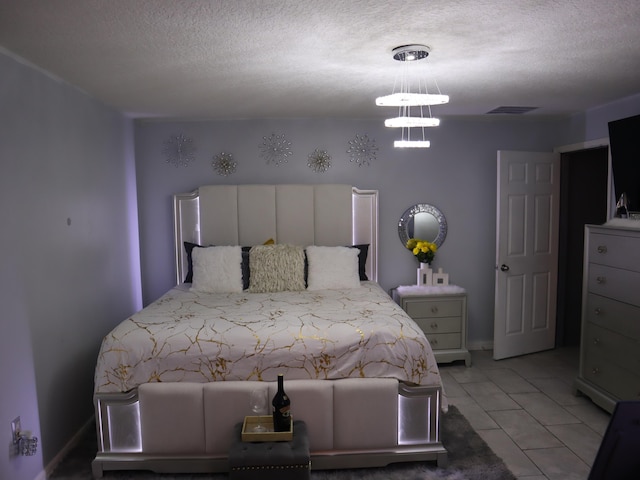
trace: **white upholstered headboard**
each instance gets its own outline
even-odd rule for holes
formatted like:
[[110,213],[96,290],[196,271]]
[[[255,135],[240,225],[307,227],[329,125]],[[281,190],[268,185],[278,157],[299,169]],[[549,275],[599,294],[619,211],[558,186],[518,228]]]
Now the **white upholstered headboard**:
[[236,245],[247,246],[260,245],[270,238],[277,242],[304,246],[313,245],[335,246],[339,245],[370,244],[366,269],[368,278],[377,282],[378,234],[378,190],[360,190],[349,185],[335,184],[323,184],[313,185],[291,184],[287,185],[215,185],[203,186],[193,192],[174,195],[174,220],[176,279],[178,284],[184,280],[188,266],[183,241],[204,245]]

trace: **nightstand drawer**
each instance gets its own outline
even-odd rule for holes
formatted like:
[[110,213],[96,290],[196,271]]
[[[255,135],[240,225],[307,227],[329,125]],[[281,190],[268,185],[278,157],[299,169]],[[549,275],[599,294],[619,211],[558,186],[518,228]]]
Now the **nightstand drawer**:
[[462,302],[456,299],[450,300],[437,300],[415,299],[405,299],[405,309],[409,316],[414,319],[421,318],[448,317],[452,317],[461,316],[462,312]]
[[427,333],[426,336],[431,346],[433,351],[449,349],[457,349],[461,348],[461,337],[460,333],[451,333],[431,334]]
[[467,348],[467,299],[466,292],[459,287],[453,285],[441,287],[436,289],[427,287],[420,289],[405,288],[392,289],[392,297],[425,334],[432,348],[436,361],[442,363],[464,360],[466,367],[471,366],[471,356]]
[[418,318],[413,319],[426,334],[455,333],[461,332],[462,326],[462,317],[446,317],[444,318],[438,317],[436,318]]

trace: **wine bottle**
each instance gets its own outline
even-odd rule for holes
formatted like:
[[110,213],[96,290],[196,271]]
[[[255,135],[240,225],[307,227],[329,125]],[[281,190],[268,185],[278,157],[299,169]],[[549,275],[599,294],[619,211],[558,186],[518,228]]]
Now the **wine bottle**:
[[273,409],[273,417],[274,431],[279,432],[290,431],[291,427],[290,404],[290,399],[285,393],[283,384],[284,380],[283,374],[278,374],[278,390],[272,401]]

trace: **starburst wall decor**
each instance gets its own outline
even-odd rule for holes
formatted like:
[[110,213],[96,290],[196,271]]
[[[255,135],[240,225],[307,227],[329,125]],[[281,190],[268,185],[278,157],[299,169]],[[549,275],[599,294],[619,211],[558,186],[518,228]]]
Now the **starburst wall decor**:
[[180,134],[174,135],[164,142],[163,149],[163,153],[166,159],[166,162],[171,164],[176,167],[183,166],[187,167],[189,163],[195,159],[195,153],[196,149],[192,139],[181,133]]
[[315,173],[323,173],[327,171],[331,166],[331,157],[326,150],[315,149],[313,152],[308,155],[308,167],[312,169]]
[[349,147],[347,151],[350,157],[350,161],[355,163],[359,166],[369,166],[373,160],[376,160],[378,148],[374,139],[370,139],[367,134],[360,135],[356,134],[354,138],[349,141]]
[[213,161],[211,163],[212,167],[217,174],[223,176],[228,176],[236,172],[237,162],[233,160],[233,155],[229,153],[223,152],[213,157]]
[[259,146],[261,157],[265,160],[267,164],[273,164],[277,166],[287,162],[289,157],[292,155],[291,146],[291,142],[286,139],[284,134],[279,135],[273,134],[268,137],[263,137],[263,143]]

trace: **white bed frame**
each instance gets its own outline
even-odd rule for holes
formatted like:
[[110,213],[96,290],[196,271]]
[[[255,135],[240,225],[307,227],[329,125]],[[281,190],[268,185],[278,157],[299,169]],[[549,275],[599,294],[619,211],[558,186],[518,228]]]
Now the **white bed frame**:
[[[145,384],[130,392],[94,394],[98,440],[98,452],[92,464],[94,477],[100,478],[105,470],[149,470],[166,473],[228,472],[228,452],[233,440],[233,427],[247,414],[249,393],[253,388],[266,388],[273,396],[276,386],[270,382],[216,382],[212,383],[159,383]],[[187,271],[187,261],[182,242],[224,245],[256,245],[272,237],[278,243],[330,245],[370,244],[366,275],[370,280],[377,281],[378,233],[378,191],[362,190],[346,185],[240,185],[236,186],[207,186],[190,193],[174,195],[176,281],[181,284]],[[439,467],[447,465],[447,453],[440,439],[441,389],[436,387],[410,386],[392,379],[346,379],[342,380],[293,380],[285,382],[295,418],[306,422],[309,429],[312,469],[332,469],[386,466],[391,463],[411,461],[436,461]]]

